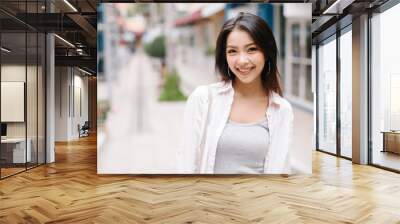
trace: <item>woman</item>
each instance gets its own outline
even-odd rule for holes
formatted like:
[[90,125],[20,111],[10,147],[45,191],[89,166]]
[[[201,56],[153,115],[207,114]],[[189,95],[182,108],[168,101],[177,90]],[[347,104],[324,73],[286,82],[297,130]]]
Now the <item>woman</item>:
[[231,174],[248,173],[290,174],[290,160],[289,145],[291,137],[293,116],[292,109],[289,103],[283,98],[277,68],[277,48],[272,32],[266,23],[260,18],[249,13],[239,13],[237,16],[225,22],[219,34],[216,45],[216,69],[222,77],[222,82],[196,88],[189,97],[185,108],[184,123],[183,144],[178,156],[178,173],[210,173]]

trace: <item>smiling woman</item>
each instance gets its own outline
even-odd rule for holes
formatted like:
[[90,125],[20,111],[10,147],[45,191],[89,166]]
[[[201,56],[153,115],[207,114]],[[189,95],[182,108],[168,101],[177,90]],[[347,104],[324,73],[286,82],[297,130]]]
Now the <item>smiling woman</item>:
[[[265,63],[265,58],[262,52],[252,40],[251,36],[246,32],[239,29],[234,29],[230,34],[227,39],[227,59],[229,68],[228,71],[232,70],[240,81],[239,83],[250,83],[256,80],[264,67]],[[241,45],[236,47],[235,44]],[[232,75],[228,72],[229,76]]]
[[178,155],[179,173],[255,174],[267,173],[272,174],[291,174],[291,154],[289,149],[291,139],[293,115],[291,105],[283,98],[277,68],[277,46],[272,32],[265,21],[259,17],[249,13],[239,13],[237,16],[225,22],[218,37],[216,47],[216,69],[221,76],[222,82],[198,87],[189,97],[185,108],[183,141]]

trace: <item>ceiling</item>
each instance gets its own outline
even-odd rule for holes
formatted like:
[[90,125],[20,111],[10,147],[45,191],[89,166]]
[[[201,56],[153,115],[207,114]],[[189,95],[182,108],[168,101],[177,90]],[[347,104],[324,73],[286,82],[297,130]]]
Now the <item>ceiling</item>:
[[313,40],[314,44],[322,40],[336,32],[339,29],[341,29],[350,24],[351,24],[353,18],[365,13],[372,12],[376,9],[381,6],[389,0],[309,0],[312,4],[312,24],[311,28]]
[[[35,57],[36,51],[41,50],[44,44],[37,44],[36,33],[52,32],[58,35],[55,39],[55,44],[56,66],[61,65],[78,66],[91,71],[96,72],[96,66],[97,56],[96,47],[97,17],[96,7],[99,1],[95,0],[47,0],[47,6],[45,0],[34,1],[18,0],[0,0],[0,25],[2,32],[2,45],[12,50],[7,56],[2,59],[18,63],[18,61],[24,61],[25,55],[29,59]],[[25,32],[27,32],[27,38],[25,38]],[[31,32],[36,34],[29,34]]]
[[[13,54],[16,58],[27,53],[29,59],[31,53],[35,53],[35,43],[29,43],[33,37],[28,35],[28,47],[25,53],[25,30],[31,31],[50,32],[54,32],[60,37],[74,45],[74,47],[59,38],[55,38],[56,65],[68,65],[85,67],[96,72],[96,63],[97,59],[96,50],[97,14],[97,4],[103,2],[135,2],[130,0],[66,0],[47,0],[47,6],[45,0],[36,0],[32,1],[20,0],[0,0],[0,26],[3,33],[2,38],[2,45],[14,49]],[[289,2],[299,2],[312,3],[312,29],[313,42],[335,31],[338,21],[346,21],[346,19],[351,22],[351,17],[356,16],[361,13],[378,7],[389,0],[293,0]],[[269,0],[270,3],[283,2],[289,1]],[[347,24],[342,22],[342,26]]]

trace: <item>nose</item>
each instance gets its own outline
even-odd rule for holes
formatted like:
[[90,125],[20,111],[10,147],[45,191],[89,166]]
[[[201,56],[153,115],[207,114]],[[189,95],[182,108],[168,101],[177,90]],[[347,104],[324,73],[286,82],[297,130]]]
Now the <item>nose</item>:
[[248,55],[244,53],[242,53],[239,55],[238,62],[240,64],[245,64],[249,63],[250,60],[249,59]]

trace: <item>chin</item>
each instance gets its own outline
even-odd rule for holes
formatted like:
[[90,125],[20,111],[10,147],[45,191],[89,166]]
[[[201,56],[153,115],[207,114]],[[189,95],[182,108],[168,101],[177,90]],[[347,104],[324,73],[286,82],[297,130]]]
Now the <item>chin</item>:
[[238,76],[236,76],[237,81],[238,81],[244,84],[250,84],[254,82],[256,78],[257,77],[245,77],[245,78]]
[[245,76],[240,75],[236,75],[236,80],[244,84],[250,84],[255,82],[255,80],[256,82],[258,77],[259,79],[259,76],[254,74],[250,74]]

